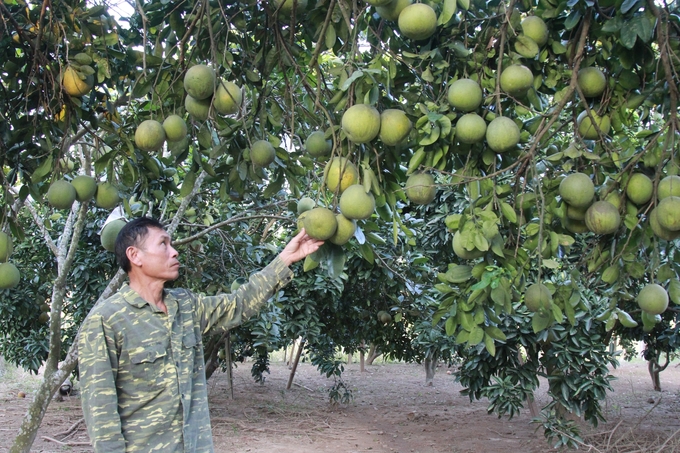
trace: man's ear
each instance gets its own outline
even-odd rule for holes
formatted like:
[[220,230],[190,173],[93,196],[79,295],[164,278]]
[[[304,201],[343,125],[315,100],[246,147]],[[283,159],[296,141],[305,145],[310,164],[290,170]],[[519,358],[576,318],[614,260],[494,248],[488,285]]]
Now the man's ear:
[[138,247],[130,246],[126,249],[126,253],[127,257],[131,264],[137,267],[141,267],[142,263],[141,259],[139,255],[139,251]]

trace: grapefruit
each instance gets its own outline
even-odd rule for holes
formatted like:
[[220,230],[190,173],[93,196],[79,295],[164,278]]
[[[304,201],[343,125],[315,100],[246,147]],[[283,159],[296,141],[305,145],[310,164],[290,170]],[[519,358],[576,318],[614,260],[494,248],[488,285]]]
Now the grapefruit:
[[337,223],[336,216],[329,209],[322,207],[317,207],[305,212],[303,220],[303,225],[306,232],[311,238],[318,240],[326,240],[333,236],[337,229]]
[[302,197],[297,204],[297,214],[299,215],[314,208],[316,205],[316,203],[312,198],[308,197]]
[[50,205],[57,209],[70,209],[73,203],[76,199],[76,191],[74,187],[70,182],[63,180],[57,180],[51,184],[47,192],[47,200]]
[[657,218],[660,225],[668,230],[675,232],[680,230],[680,197],[673,196],[669,196],[662,199],[657,206]]
[[307,138],[305,142],[305,148],[308,153],[313,157],[322,157],[327,156],[331,152],[332,148],[332,143],[330,140],[326,140],[324,132],[320,131],[315,131],[310,134]]
[[416,3],[405,7],[398,16],[398,26],[401,34],[408,38],[415,40],[423,40],[428,38],[434,34],[437,28],[437,16],[433,8],[423,3]]
[[651,200],[653,193],[653,183],[651,179],[644,174],[640,173],[634,173],[630,178],[626,187],[626,194],[629,200],[631,200],[634,204],[639,205],[645,204]]
[[274,5],[276,9],[278,7],[279,15],[284,16],[291,16],[295,6],[297,12],[303,11],[307,8],[308,0],[275,0]]
[[341,121],[342,129],[350,140],[356,143],[367,143],[377,137],[380,130],[381,119],[380,114],[374,107],[364,104],[356,104],[345,111]]
[[115,244],[118,234],[122,228],[126,225],[126,221],[121,218],[110,222],[105,225],[100,234],[100,240],[102,245],[104,249],[110,252],[115,252]]
[[339,207],[342,214],[349,219],[365,219],[371,216],[375,209],[375,200],[373,196],[370,192],[367,193],[362,184],[355,184],[348,187],[342,194],[339,201]]
[[13,251],[13,241],[11,236],[4,232],[0,232],[0,262],[5,262],[11,255]]
[[358,171],[355,165],[346,158],[344,157],[335,157],[326,164],[324,172],[324,176],[327,188],[332,192],[336,192],[341,193],[350,186],[358,182]]
[[242,103],[242,93],[240,87],[231,81],[220,80],[218,84],[217,89],[213,97],[213,107],[219,114],[228,115],[237,113]]
[[20,280],[20,273],[16,266],[12,263],[2,263],[0,266],[0,289],[10,289],[15,287],[19,284]]
[[584,221],[574,220],[567,217],[563,222],[564,227],[569,231],[576,234],[581,234],[586,233],[590,231]]
[[577,207],[567,204],[567,208],[566,213],[567,217],[571,220],[584,221],[586,212],[588,207]]
[[62,75],[62,85],[65,92],[71,96],[76,97],[80,97],[88,93],[94,85],[94,77],[91,75],[86,76],[84,80],[80,78],[80,73],[68,65]]
[[549,310],[552,302],[552,295],[548,287],[541,283],[536,283],[528,287],[525,293],[525,304],[528,309],[533,312],[537,312],[541,309]]
[[605,90],[607,81],[605,75],[600,69],[593,67],[587,67],[579,70],[577,77],[577,84],[586,97],[600,97]]
[[479,258],[483,256],[485,252],[475,248],[468,250],[463,242],[463,238],[459,230],[454,235],[452,243],[454,252],[459,258],[467,260],[475,259]]
[[657,190],[658,199],[661,200],[669,196],[680,196],[680,176],[674,175],[670,175],[665,177],[659,182]]
[[520,140],[520,130],[516,123],[511,118],[499,116],[490,122],[486,130],[486,139],[487,143],[492,150],[498,153],[506,152],[516,147]]
[[[591,119],[587,115],[587,111],[583,110],[577,118],[578,133],[585,139],[590,140],[597,140],[599,137],[597,131],[593,125]],[[599,116],[596,112],[591,110],[591,113],[596,124],[599,128],[604,136],[605,136],[609,133],[611,125],[610,117],[606,115]]]
[[95,196],[95,202],[97,206],[106,209],[112,209],[116,207],[120,201],[120,197],[117,188],[113,185],[107,182],[98,185],[97,190]]
[[543,20],[536,16],[529,16],[522,20],[521,25],[523,34],[533,40],[539,47],[545,45],[548,40],[549,34],[547,26]]
[[411,122],[403,111],[398,109],[387,109],[380,114],[380,138],[386,145],[393,146],[397,145],[403,141],[408,135],[413,127]]
[[483,98],[483,91],[479,84],[474,80],[466,78],[462,78],[450,83],[447,93],[447,100],[451,106],[462,112],[470,112],[477,109],[482,104]]
[[595,188],[593,183],[589,176],[583,173],[574,173],[569,175],[561,181],[559,188],[559,193],[563,200],[570,206],[577,208],[584,208],[590,206],[594,197],[595,192]]
[[210,114],[211,99],[199,100],[189,95],[187,95],[185,99],[185,108],[188,113],[195,119],[199,121],[203,121],[207,120]]
[[385,5],[376,7],[376,11],[380,17],[386,20],[393,21],[397,21],[400,13],[406,7],[412,4],[412,0],[393,0]]
[[487,126],[485,121],[482,117],[475,113],[467,113],[459,118],[456,124],[456,130],[455,137],[462,143],[471,144],[483,141],[486,134]]
[[524,96],[533,84],[533,74],[529,68],[523,65],[514,64],[509,66],[502,71],[500,78],[500,86],[502,90],[511,96],[518,97]]
[[162,126],[164,130],[167,141],[172,142],[176,142],[182,140],[186,137],[188,131],[186,123],[183,118],[178,115],[174,114],[168,116],[163,122]]
[[85,175],[79,175],[74,178],[71,183],[76,191],[76,200],[80,202],[88,201],[92,199],[96,192],[97,188],[97,184],[95,178]]
[[135,132],[135,143],[139,149],[147,151],[157,151],[161,149],[165,141],[165,131],[162,124],[155,120],[150,119],[142,122],[137,128]]
[[606,201],[597,201],[590,206],[586,212],[585,223],[589,230],[596,234],[604,235],[613,233],[618,230],[621,220],[618,209],[613,205]]
[[275,160],[276,154],[274,147],[266,140],[258,140],[252,144],[250,152],[250,158],[254,165],[261,167],[265,167],[271,164]]
[[434,179],[432,175],[425,173],[419,173],[417,174],[412,174],[407,180],[405,186],[405,192],[410,201],[415,204],[424,205],[431,203],[436,195],[436,187],[434,184]]
[[657,284],[648,284],[640,290],[636,299],[637,302],[641,310],[651,315],[656,315],[664,313],[668,307],[669,299],[668,294],[664,288]]
[[354,220],[346,218],[343,214],[337,214],[336,216],[337,228],[335,234],[329,238],[330,242],[337,245],[343,245],[349,241],[354,235],[356,231],[356,223]]
[[660,225],[658,220],[657,213],[657,209],[656,207],[652,209],[649,215],[649,222],[652,230],[655,235],[661,239],[669,241],[674,240],[680,237],[680,230],[676,231],[672,231],[667,229]]
[[202,64],[198,64],[188,69],[184,78],[184,88],[188,95],[197,100],[204,100],[210,98],[213,94],[215,90],[216,75],[214,70],[206,65]]

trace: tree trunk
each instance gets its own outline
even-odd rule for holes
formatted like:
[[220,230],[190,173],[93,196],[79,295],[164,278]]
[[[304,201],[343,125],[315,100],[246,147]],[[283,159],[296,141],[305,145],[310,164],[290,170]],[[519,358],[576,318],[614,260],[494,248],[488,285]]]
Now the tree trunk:
[[348,356],[347,361],[348,365],[351,365],[352,363],[352,353],[348,353],[347,356]]
[[381,353],[378,347],[373,343],[371,343],[370,347],[368,352],[367,363],[369,366],[373,364],[374,360],[381,355]]
[[426,374],[426,386],[433,386],[433,382],[435,374],[438,361],[438,354],[436,353],[429,356],[429,355],[425,358],[424,363]]
[[660,372],[664,370],[668,364],[668,359],[664,366],[660,366],[658,361],[658,357],[654,357],[653,359],[648,360],[648,369],[650,376],[652,380],[653,388],[656,391],[661,391],[660,378]]
[[[291,371],[287,385],[285,390],[290,390],[292,385],[297,366],[299,362],[301,355],[303,349],[305,344],[305,339],[301,339],[299,344],[298,349],[293,362]],[[292,358],[292,351],[291,356]]]
[[230,396],[232,400],[234,399],[233,376],[233,371],[231,351],[231,342],[230,340],[231,336],[227,334],[226,338],[225,351],[225,355],[227,362],[226,368],[228,377],[229,385]]

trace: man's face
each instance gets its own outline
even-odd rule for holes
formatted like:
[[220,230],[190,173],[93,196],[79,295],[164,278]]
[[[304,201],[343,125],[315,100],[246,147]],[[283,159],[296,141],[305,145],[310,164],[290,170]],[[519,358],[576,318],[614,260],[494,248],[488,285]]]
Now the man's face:
[[164,230],[156,228],[149,228],[146,236],[137,247],[139,251],[138,256],[141,260],[141,272],[147,276],[161,280],[168,281],[175,280],[179,275],[179,270],[180,264],[177,258],[179,253],[172,246],[170,236]]

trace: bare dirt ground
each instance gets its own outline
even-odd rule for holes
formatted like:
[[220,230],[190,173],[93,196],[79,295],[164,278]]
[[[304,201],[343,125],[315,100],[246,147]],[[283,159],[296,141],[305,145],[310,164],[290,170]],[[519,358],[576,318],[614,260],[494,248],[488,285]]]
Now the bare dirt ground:
[[[299,364],[293,389],[285,391],[289,370],[283,363],[274,363],[264,385],[253,383],[249,363],[239,365],[234,374],[234,399],[231,399],[226,374],[216,374],[209,382],[215,452],[326,453],[390,452],[407,453],[484,453],[489,452],[538,453],[554,451],[533,423],[528,410],[511,420],[486,414],[487,401],[471,402],[459,393],[461,389],[444,367],[438,369],[433,388],[425,386],[424,370],[418,365],[376,363],[361,374],[358,364],[347,365],[344,377],[355,397],[347,406],[330,407],[326,390],[333,384],[307,363]],[[579,451],[628,453],[637,452],[680,453],[680,366],[674,362],[661,375],[662,392],[653,392],[644,361],[623,363],[612,373],[619,378],[614,383],[615,391],[608,396],[605,405],[608,422],[593,430],[584,425],[584,442]],[[80,420],[82,416],[78,396],[71,396],[51,404],[33,447],[34,452],[90,452],[86,431]],[[0,452],[7,452],[37,385],[37,379],[32,375],[0,368]],[[547,401],[545,393],[538,393],[539,406]],[[19,390],[28,393],[27,398],[18,398]]]

